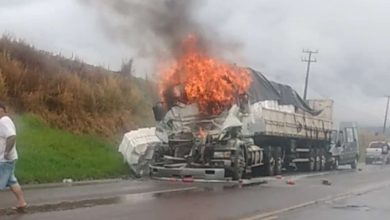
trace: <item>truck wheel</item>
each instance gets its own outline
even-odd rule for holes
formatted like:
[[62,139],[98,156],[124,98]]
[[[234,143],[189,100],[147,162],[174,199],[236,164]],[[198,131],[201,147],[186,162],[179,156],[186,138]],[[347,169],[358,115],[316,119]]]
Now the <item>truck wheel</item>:
[[311,149],[310,153],[309,162],[308,161],[306,170],[311,172],[315,170],[315,155],[316,157],[314,149]]
[[267,176],[274,176],[275,174],[275,161],[273,157],[270,157],[267,162],[265,166],[266,169],[265,170]]
[[282,161],[281,157],[276,158],[274,159],[275,163],[274,168],[274,174],[276,175],[280,175],[282,172]]
[[296,165],[298,169],[298,171],[307,171],[311,172],[314,171],[314,165],[315,167],[314,157],[313,159],[312,157],[311,162],[297,163]]
[[328,162],[326,162],[325,165],[325,170],[331,170],[333,166],[332,163]]
[[282,154],[281,149],[282,148],[279,147],[275,148],[275,149],[273,153],[274,157],[274,174],[276,175],[280,175],[282,172]]
[[245,159],[241,150],[240,149],[237,155],[235,155],[234,162],[232,169],[232,179],[234,180],[238,180],[242,179],[245,169]]
[[307,169],[307,164],[305,163],[296,163],[297,170],[300,171],[306,171]]
[[358,162],[356,157],[353,162],[350,164],[352,169],[356,169],[357,168],[357,164]]
[[336,170],[339,168],[339,158],[335,158],[335,161],[333,165],[333,169]]
[[268,176],[274,176],[275,174],[275,162],[274,158],[270,155],[267,159],[264,167],[265,169],[265,175]]
[[320,169],[321,171],[326,170],[326,159],[325,154],[323,149],[321,149],[320,152],[320,156],[321,164]]
[[313,152],[315,152],[315,164],[314,171],[320,171],[321,169],[321,160],[320,149],[317,149]]
[[296,163],[296,166],[299,171],[310,171],[310,172],[315,170],[315,151],[313,149],[310,151],[310,155],[308,159],[309,159],[309,162],[304,162]]
[[264,164],[261,168],[261,171],[262,175],[269,176],[273,176],[275,173],[275,161],[273,153],[273,148],[270,146],[264,148]]

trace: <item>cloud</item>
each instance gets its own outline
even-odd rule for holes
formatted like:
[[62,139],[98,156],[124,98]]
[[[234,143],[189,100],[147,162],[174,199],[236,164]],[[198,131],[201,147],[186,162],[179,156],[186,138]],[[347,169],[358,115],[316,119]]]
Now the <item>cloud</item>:
[[[315,55],[319,62],[312,64],[310,79],[308,98],[331,98],[335,100],[335,117],[339,120],[358,120],[363,124],[382,124],[385,101],[383,96],[390,93],[387,83],[390,79],[388,72],[390,65],[386,60],[390,50],[390,45],[388,41],[390,34],[390,29],[384,28],[390,25],[390,16],[387,12],[388,1],[328,1],[324,2],[304,0],[298,1],[254,1],[243,3],[234,0],[226,1],[211,1],[201,14],[200,18],[205,22],[211,22],[220,34],[232,36],[244,45],[245,60],[247,64],[264,72],[269,78],[292,85],[302,95],[306,68],[306,63],[300,62],[301,52],[304,48],[318,49],[320,53]],[[211,15],[219,18],[216,20],[210,19]],[[228,13],[224,14],[224,9],[229,9]],[[220,4],[224,7],[219,10]]]
[[42,0],[20,1],[10,1],[1,5],[0,10],[0,33],[10,34],[15,37],[23,39],[29,43],[40,49],[62,54],[68,57],[77,55],[85,61],[93,64],[116,68],[121,64],[123,58],[130,57],[126,46],[118,42],[114,42],[107,38],[99,24],[95,21],[99,18],[95,13],[89,12],[87,8],[79,4],[78,1],[72,0],[64,1]]
[[[168,23],[162,22],[161,26],[180,24],[182,28],[178,28],[179,38],[187,31],[194,27],[208,38],[219,55],[239,64],[249,66],[261,71],[270,79],[292,85],[299,93],[303,92],[306,64],[300,61],[303,48],[318,49],[320,53],[315,55],[318,61],[312,64],[308,94],[308,98],[331,98],[335,100],[335,116],[336,120],[358,120],[361,124],[374,125],[382,125],[386,101],[383,96],[390,94],[388,83],[390,79],[388,57],[390,53],[390,17],[388,10],[390,2],[383,0],[337,0],[322,1],[300,0],[293,1],[271,0],[247,1],[200,0],[193,4],[183,4],[172,11],[161,1],[154,1],[153,11],[157,8],[171,19]],[[93,6],[81,0],[57,1],[53,0],[33,1],[18,1],[10,3],[0,3],[0,30],[23,38],[42,49],[69,54],[76,53],[89,63],[109,65],[113,68],[118,68],[123,58],[135,57],[137,72],[141,74],[152,71],[155,59],[147,59],[148,55],[161,54],[155,50],[164,52],[176,44],[177,39],[151,31],[156,28],[155,23],[144,17],[145,8],[127,8],[133,3],[151,5],[145,1],[133,0],[96,1]],[[134,19],[144,18],[143,26],[135,26]],[[155,39],[151,43],[144,39]],[[117,7],[123,3],[126,7]],[[140,53],[140,48],[147,49]],[[224,48],[218,51],[218,47]]]

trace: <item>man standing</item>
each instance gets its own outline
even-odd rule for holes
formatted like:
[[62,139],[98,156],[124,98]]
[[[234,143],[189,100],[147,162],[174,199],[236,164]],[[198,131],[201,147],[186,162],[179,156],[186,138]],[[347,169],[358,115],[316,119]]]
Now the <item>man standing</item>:
[[16,161],[18,157],[16,149],[16,131],[15,126],[11,119],[7,116],[5,104],[0,103],[0,191],[8,187],[9,187],[15,196],[17,200],[17,205],[15,208],[18,210],[22,210],[27,207],[22,190],[14,174]]

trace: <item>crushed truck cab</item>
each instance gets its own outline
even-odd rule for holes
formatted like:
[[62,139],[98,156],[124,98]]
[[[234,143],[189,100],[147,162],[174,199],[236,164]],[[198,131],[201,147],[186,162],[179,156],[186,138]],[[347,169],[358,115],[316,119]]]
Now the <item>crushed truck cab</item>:
[[[164,140],[162,144],[155,148],[153,160],[150,166],[152,176],[161,177],[183,177],[190,176],[194,178],[209,179],[223,179],[228,178],[239,179],[245,173],[244,168],[249,166],[254,167],[262,164],[262,149],[254,144],[252,138],[243,136],[241,132],[243,118],[248,117],[247,113],[242,112],[237,105],[217,116],[202,116],[199,112],[196,104],[187,105],[179,104],[170,109],[165,115],[156,128],[156,135],[162,140]],[[163,111],[155,109],[156,116],[158,111]]]

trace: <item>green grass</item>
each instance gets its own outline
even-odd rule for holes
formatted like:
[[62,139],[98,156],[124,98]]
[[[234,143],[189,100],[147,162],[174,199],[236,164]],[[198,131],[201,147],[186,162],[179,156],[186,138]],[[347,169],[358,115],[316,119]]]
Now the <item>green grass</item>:
[[71,178],[74,180],[86,180],[104,178],[114,178],[129,175],[129,170],[123,162],[122,156],[117,151],[117,146],[97,137],[82,135],[77,135],[57,129],[50,128],[38,118],[30,114],[13,117],[17,128],[17,149],[19,154],[19,158],[16,169],[16,175],[21,183],[44,183],[61,181],[65,178]]

